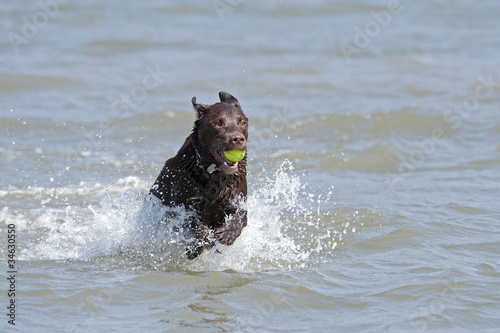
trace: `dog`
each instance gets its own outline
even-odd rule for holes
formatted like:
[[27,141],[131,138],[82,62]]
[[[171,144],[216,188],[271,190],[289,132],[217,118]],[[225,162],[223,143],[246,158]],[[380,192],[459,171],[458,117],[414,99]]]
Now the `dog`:
[[172,207],[181,206],[194,212],[194,216],[187,224],[194,234],[195,241],[188,245],[185,253],[190,260],[199,256],[205,249],[213,247],[217,241],[225,245],[232,245],[247,224],[247,211],[242,204],[246,202],[247,192],[246,172],[247,156],[238,162],[231,162],[225,157],[224,152],[236,149],[246,152],[248,136],[248,120],[241,108],[239,101],[229,93],[223,91],[219,93],[220,102],[211,105],[197,104],[196,97],[192,97],[192,103],[197,115],[192,131],[176,155],[168,159],[152,187],[150,193],[160,199],[164,205]]

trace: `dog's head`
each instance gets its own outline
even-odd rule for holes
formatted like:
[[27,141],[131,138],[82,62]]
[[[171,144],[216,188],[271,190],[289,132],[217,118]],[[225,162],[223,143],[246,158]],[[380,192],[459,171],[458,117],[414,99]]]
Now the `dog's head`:
[[197,136],[197,148],[204,159],[208,159],[217,164],[220,170],[227,174],[234,174],[238,169],[238,162],[230,162],[224,155],[224,151],[229,151],[235,149],[246,151],[247,147],[248,131],[248,120],[243,112],[237,99],[227,92],[219,92],[220,102],[212,105],[200,104],[196,104],[196,97],[193,97],[192,103],[197,112],[197,119],[195,122],[195,128]]

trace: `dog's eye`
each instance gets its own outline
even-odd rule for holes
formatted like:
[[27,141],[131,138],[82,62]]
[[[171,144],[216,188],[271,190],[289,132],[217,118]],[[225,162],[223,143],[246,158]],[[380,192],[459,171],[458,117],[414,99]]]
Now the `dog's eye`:
[[223,127],[224,125],[224,123],[220,120],[216,122],[215,125],[215,126],[219,127]]
[[246,121],[241,121],[240,124],[241,127],[245,127],[247,125]]

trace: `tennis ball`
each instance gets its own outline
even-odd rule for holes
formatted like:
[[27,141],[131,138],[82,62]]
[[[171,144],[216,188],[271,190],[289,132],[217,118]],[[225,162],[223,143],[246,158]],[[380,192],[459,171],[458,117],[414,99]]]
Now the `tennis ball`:
[[233,149],[235,150],[228,151],[224,151],[224,155],[228,161],[229,160],[231,162],[237,162],[241,161],[244,157],[246,152],[238,149]]

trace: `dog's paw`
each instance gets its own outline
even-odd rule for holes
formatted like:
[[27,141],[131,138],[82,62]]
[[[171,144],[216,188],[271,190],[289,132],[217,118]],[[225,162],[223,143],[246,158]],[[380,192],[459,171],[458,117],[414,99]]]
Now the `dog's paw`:
[[225,245],[232,245],[236,239],[240,236],[243,226],[241,223],[227,223],[221,227],[217,229],[216,228],[215,235],[216,239],[221,243]]
[[205,250],[203,249],[208,249],[214,246],[215,242],[214,231],[207,226],[203,224],[198,224],[193,228],[193,232],[196,239],[187,246],[186,250],[186,254],[188,259],[192,260],[198,257]]
[[197,244],[196,243],[192,243],[186,248],[186,252],[185,253],[188,259],[191,260],[195,259],[196,258],[202,253],[204,249],[203,246],[197,246]]
[[197,239],[202,241],[204,242],[208,242],[214,239],[214,233],[212,229],[205,225],[200,223],[196,225],[193,229],[194,234]]
[[205,249],[209,249],[216,245],[214,240],[205,240],[205,241],[197,239],[189,244],[186,249],[186,255],[188,259],[192,260],[198,257]]
[[192,260],[196,258],[200,255],[201,255],[205,247],[203,243],[198,241],[194,241],[196,242],[193,242],[187,246],[185,254],[189,260]]

